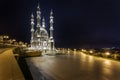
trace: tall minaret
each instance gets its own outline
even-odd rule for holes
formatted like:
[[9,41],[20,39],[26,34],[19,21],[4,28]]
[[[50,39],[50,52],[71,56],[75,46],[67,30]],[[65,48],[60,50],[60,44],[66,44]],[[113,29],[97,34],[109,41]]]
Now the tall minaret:
[[49,28],[50,32],[50,46],[51,50],[54,50],[54,43],[53,32],[54,28],[53,30],[53,11],[51,9],[50,16],[50,30]]
[[31,48],[32,46],[34,33],[34,16],[32,12],[31,19],[31,39],[30,44],[31,42]]
[[49,28],[50,32],[50,38],[53,38],[53,29],[54,31],[53,26],[53,11],[51,9],[50,16],[50,30]]
[[40,30],[41,24],[41,15],[40,17],[41,14],[39,5],[38,3],[37,12],[37,30]]
[[45,28],[45,20],[43,16],[42,23],[42,27]]

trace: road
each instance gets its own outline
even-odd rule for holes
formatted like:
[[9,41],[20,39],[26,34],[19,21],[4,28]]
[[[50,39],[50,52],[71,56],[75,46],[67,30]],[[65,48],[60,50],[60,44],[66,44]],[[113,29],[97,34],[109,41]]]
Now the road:
[[2,51],[0,55],[0,80],[25,80],[24,76],[23,75],[17,62],[13,54],[12,49],[9,49],[3,52],[3,49],[0,50],[1,51]]
[[34,80],[37,80],[39,75],[41,75],[38,73],[42,73],[45,77],[48,77],[48,80],[120,80],[120,62],[97,57],[87,55],[80,52],[75,52],[74,55],[66,55],[50,56],[46,56],[38,57],[28,58],[26,59],[32,73],[34,77]]

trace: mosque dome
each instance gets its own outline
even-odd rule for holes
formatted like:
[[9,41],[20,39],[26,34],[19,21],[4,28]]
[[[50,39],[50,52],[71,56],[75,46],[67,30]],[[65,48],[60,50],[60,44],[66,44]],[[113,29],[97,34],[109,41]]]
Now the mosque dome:
[[41,40],[43,41],[47,41],[49,36],[47,30],[43,28],[40,29]]
[[39,31],[36,31],[35,35],[36,37],[41,39],[43,41],[47,41],[49,36],[47,30],[41,27]]

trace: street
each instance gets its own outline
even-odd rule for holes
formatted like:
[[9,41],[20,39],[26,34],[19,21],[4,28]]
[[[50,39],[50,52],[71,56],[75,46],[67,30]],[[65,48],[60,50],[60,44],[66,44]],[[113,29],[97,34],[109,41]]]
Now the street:
[[75,52],[74,55],[64,55],[50,56],[44,55],[46,56],[38,57],[28,58],[26,59],[29,66],[34,79],[35,80],[37,80],[39,77],[40,73],[46,77],[49,79],[47,80],[120,80],[120,62],[112,60],[110,60],[102,58],[92,56],[84,54],[80,52]]

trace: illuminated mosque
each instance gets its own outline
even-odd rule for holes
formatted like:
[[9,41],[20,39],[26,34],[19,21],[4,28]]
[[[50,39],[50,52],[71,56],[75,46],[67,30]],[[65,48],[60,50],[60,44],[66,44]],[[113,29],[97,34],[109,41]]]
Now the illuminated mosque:
[[54,50],[55,49],[54,45],[53,30],[54,30],[53,27],[53,12],[51,9],[50,16],[50,26],[49,31],[50,29],[50,34],[48,34],[48,30],[47,32],[45,22],[44,16],[41,20],[41,13],[39,3],[38,5],[36,13],[37,13],[36,20],[37,20],[36,23],[37,21],[36,26],[35,28],[35,24],[34,20],[35,18],[33,14],[31,16],[31,40],[30,41],[31,49],[38,50],[42,50],[40,51],[47,50],[45,51],[49,50],[47,51]]

